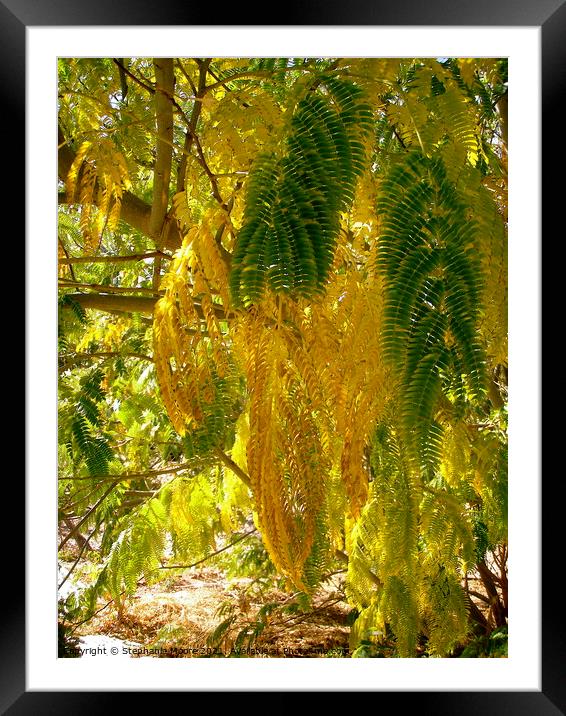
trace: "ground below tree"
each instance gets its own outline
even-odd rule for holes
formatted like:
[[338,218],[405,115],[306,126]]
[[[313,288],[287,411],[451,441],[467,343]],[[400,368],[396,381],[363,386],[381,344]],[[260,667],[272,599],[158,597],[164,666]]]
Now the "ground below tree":
[[[220,570],[211,568],[188,570],[180,576],[149,586],[139,587],[132,600],[125,605],[120,615],[115,608],[108,607],[78,629],[74,635],[81,637],[81,647],[88,648],[104,644],[110,646],[118,638],[124,645],[120,653],[127,652],[133,657],[191,658],[209,656],[299,658],[341,657],[349,654],[348,638],[349,634],[348,617],[350,609],[344,600],[336,577],[328,582],[314,600],[312,610],[306,612],[294,611],[291,596],[275,588],[268,591],[259,602],[249,595],[250,579],[227,580]],[[223,638],[215,644],[210,638],[216,627],[226,618],[226,613],[234,617]],[[258,612],[262,607],[271,612],[258,621]],[[237,643],[237,639],[247,628],[248,636]],[[261,634],[253,635],[258,626]],[[104,635],[109,641],[100,641]]]

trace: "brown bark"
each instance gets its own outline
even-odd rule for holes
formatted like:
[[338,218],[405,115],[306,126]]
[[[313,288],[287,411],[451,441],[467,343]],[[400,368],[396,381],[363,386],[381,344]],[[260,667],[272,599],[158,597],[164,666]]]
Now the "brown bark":
[[219,448],[215,448],[214,452],[225,465],[241,479],[248,488],[252,489],[251,481],[248,475],[225,453]]
[[[84,550],[88,544],[88,540],[78,531],[74,531],[73,538],[77,545],[79,549]],[[63,521],[69,531],[73,531],[75,527],[73,521],[68,517],[64,517]]]
[[80,289],[84,288],[103,293],[121,294],[128,295],[137,294],[160,297],[161,293],[151,288],[130,286],[117,286],[102,284],[87,283],[64,279],[59,279],[59,285],[63,288],[69,288]]
[[468,595],[468,600],[469,613],[471,618],[485,633],[489,633],[491,629],[489,624],[487,620],[481,611]]
[[507,610],[506,606],[503,604],[496,586],[498,579],[491,571],[485,561],[477,563],[477,569],[480,575],[484,587],[488,596],[490,605],[490,611],[495,627],[503,626],[506,624]]
[[500,116],[502,139],[504,143],[506,150],[508,143],[508,96],[507,91],[499,100],[497,103],[497,109]]

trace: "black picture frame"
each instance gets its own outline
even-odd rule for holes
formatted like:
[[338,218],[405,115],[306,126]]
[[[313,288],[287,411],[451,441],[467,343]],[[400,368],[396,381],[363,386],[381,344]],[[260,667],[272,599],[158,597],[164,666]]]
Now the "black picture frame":
[[[5,145],[25,146],[26,28],[30,26],[133,26],[150,25],[156,27],[214,25],[214,20],[221,16],[223,25],[409,26],[540,27],[542,46],[542,138],[542,190],[543,226],[563,226],[559,212],[563,202],[562,182],[554,181],[546,170],[560,160],[554,140],[563,120],[559,110],[566,83],[566,0],[477,0],[473,3],[462,0],[396,0],[392,3],[381,0],[350,0],[346,3],[286,3],[279,20],[247,17],[240,4],[218,10],[205,3],[194,5],[174,0],[137,0],[83,2],[75,0],[0,0],[0,94],[4,111],[0,114]],[[540,692],[487,691],[459,692],[379,692],[379,709],[388,708],[387,702],[409,712],[443,715],[461,714],[554,716],[566,713],[566,645],[563,625],[560,620],[561,600],[553,566],[555,546],[563,543],[561,503],[543,490],[542,539],[542,688]],[[77,714],[112,707],[118,710],[130,695],[124,692],[30,692],[26,690],[25,609],[23,594],[25,554],[19,561],[11,553],[5,568],[8,577],[3,585],[10,599],[1,612],[0,650],[0,712],[11,714]],[[3,198],[10,198],[10,206],[21,200],[25,169],[20,153],[13,162],[5,162],[3,174]],[[23,521],[11,529],[25,543]],[[20,495],[25,505],[24,482],[22,478]],[[26,394],[26,412],[30,407],[31,396]]]

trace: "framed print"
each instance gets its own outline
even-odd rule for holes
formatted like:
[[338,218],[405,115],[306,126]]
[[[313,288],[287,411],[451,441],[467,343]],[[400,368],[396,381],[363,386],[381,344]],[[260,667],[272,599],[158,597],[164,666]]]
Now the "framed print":
[[[402,4],[292,9],[282,25],[245,23],[229,9],[221,25],[208,24],[211,14],[163,4],[52,3],[50,7],[0,0],[1,67],[7,139],[26,150],[6,173],[11,197],[25,185],[26,261],[26,411],[25,556],[9,560],[26,566],[3,620],[0,702],[4,713],[64,713],[103,707],[121,691],[247,692],[367,691],[434,714],[475,713],[564,713],[564,642],[556,596],[559,502],[542,492],[540,413],[540,272],[542,216],[557,210],[559,183],[542,176],[542,157],[559,161],[550,130],[564,86],[566,12],[560,0],[538,3]],[[266,573],[237,572],[246,589],[217,581],[214,605],[220,615],[199,642],[185,632],[192,603],[179,606],[161,592],[161,615],[148,611],[146,636],[135,639],[126,597],[157,583],[188,591],[183,569],[198,567],[206,587],[247,564],[270,564]],[[96,602],[103,641],[72,640],[60,625],[81,626],[78,603],[67,589],[78,564]],[[310,641],[308,613],[324,614],[338,602],[343,627],[335,640]],[[341,599],[315,602],[315,587],[336,575]],[[503,271],[507,286],[507,209],[509,240],[509,364],[507,369],[507,291],[495,288]],[[104,609],[111,604],[123,631],[105,633]],[[261,604],[248,595],[262,579],[271,589]],[[287,642],[287,624],[301,625],[303,642]],[[90,309],[106,311],[108,322],[86,325]],[[469,610],[485,629],[468,639]],[[82,569],[92,539],[102,555]],[[501,256],[480,243],[483,234],[500,243]],[[468,107],[484,113],[474,125]],[[176,656],[277,658],[167,658]]]

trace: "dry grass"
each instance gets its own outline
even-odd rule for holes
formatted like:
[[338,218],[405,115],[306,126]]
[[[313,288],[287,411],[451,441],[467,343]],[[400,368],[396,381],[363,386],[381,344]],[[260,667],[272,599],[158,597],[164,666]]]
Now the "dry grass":
[[[349,629],[346,622],[349,609],[335,583],[329,583],[315,598],[312,611],[306,612],[285,610],[292,602],[290,595],[274,589],[260,595],[250,590],[250,579],[227,581],[221,572],[214,569],[187,570],[183,575],[159,584],[139,588],[131,601],[124,606],[120,614],[113,608],[105,609],[82,627],[78,635],[106,635],[139,645],[139,650],[131,652],[133,656],[155,656],[173,658],[185,658],[213,656],[213,650],[207,639],[218,624],[229,616],[231,622],[221,641],[217,643],[215,656],[276,657],[306,658],[347,654]],[[248,642],[244,640],[236,653],[236,637],[244,629],[252,630],[257,624],[257,612],[266,603],[277,605],[269,615],[264,618],[265,625],[260,635]],[[219,615],[218,610],[222,605],[224,614]]]

